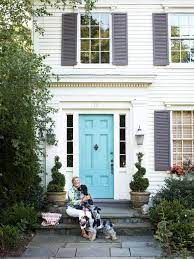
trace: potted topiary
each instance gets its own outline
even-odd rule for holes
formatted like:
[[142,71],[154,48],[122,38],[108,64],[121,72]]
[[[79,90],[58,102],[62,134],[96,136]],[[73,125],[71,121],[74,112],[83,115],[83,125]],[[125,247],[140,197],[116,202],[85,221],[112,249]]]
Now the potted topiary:
[[48,201],[54,203],[58,205],[64,205],[65,201],[66,191],[64,191],[65,181],[65,177],[61,172],[60,174],[59,170],[62,166],[61,162],[59,162],[59,156],[55,156],[55,164],[53,168],[51,169],[52,175],[52,181],[50,181],[47,187],[47,195]]
[[142,205],[147,204],[148,204],[149,200],[150,193],[145,191],[148,187],[149,186],[149,182],[148,178],[144,178],[145,172],[146,174],[146,169],[141,165],[143,156],[143,153],[139,152],[140,153],[137,153],[138,162],[135,163],[136,169],[137,167],[137,172],[133,175],[133,179],[130,184],[130,187],[131,191],[130,191],[132,206],[135,208],[140,208]]

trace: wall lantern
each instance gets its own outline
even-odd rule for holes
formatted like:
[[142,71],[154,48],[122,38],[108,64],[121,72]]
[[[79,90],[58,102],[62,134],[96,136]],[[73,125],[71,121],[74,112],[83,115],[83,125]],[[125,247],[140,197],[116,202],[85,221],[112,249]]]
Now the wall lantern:
[[140,129],[140,125],[139,127],[136,134],[135,135],[136,141],[138,146],[139,145],[143,145],[144,135],[144,134],[141,128]]

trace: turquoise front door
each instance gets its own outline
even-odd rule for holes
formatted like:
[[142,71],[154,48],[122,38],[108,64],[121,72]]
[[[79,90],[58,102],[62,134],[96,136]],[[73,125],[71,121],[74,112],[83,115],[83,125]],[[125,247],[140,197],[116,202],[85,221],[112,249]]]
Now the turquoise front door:
[[80,175],[81,183],[87,185],[89,192],[93,198],[113,198],[113,161],[113,151],[114,147],[113,130],[113,115],[80,115],[79,126],[79,154]]

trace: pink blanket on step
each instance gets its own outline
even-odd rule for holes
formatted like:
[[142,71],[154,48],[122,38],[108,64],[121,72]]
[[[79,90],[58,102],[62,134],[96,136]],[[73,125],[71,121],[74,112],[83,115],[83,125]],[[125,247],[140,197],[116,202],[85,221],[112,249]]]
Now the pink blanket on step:
[[59,224],[59,221],[62,216],[62,214],[58,213],[41,213],[42,219],[43,217],[43,222],[40,224],[44,226],[55,225]]

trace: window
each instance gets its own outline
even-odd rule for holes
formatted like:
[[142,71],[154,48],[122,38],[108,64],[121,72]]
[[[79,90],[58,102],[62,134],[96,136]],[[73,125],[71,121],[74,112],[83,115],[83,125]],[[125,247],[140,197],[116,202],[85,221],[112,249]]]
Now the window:
[[120,115],[120,167],[126,167],[126,120],[125,115]]
[[193,63],[194,61],[194,14],[174,14],[170,16],[170,25],[171,45],[171,62],[174,63]]
[[67,167],[73,167],[73,115],[67,115]]
[[173,135],[173,164],[181,164],[184,160],[189,159],[193,162],[194,162],[194,111],[174,111],[172,115],[172,119],[173,123],[172,127]]
[[80,26],[80,48],[81,52],[80,55],[81,59],[81,63],[88,64],[90,63],[95,64],[106,63],[110,63],[110,21],[109,23],[110,18],[109,14],[100,14],[94,13],[90,15],[81,14],[80,19],[81,17]]

